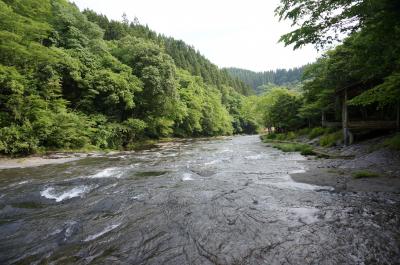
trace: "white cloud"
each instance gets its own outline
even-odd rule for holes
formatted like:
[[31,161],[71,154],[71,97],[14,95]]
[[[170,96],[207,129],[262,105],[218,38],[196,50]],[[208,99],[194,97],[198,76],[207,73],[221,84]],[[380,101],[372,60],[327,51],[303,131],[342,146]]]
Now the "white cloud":
[[221,67],[233,66],[258,71],[280,68],[288,68],[302,65],[314,61],[318,54],[311,45],[300,50],[293,51],[290,47],[284,47],[283,43],[278,43],[279,37],[290,30],[289,22],[280,22],[274,15],[274,11],[280,0],[250,0],[246,1],[232,0],[204,0],[200,1],[168,0],[73,0],[81,9],[89,8],[106,15],[110,18],[120,20],[124,12],[131,21],[136,16],[142,24],[148,24],[150,28],[165,35],[180,39],[193,46],[214,63]]

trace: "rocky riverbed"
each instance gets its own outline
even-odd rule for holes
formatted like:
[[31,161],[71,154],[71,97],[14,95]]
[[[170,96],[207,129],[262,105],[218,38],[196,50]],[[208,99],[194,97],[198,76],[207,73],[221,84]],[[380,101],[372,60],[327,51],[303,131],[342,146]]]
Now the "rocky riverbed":
[[[311,160],[296,153],[285,153],[262,144],[257,136],[239,136],[230,138],[207,140],[189,140],[161,145],[156,148],[131,153],[98,155],[58,164],[0,170],[0,264],[54,263],[59,264],[396,264],[400,259],[400,194],[396,190],[370,191],[353,191],[330,182],[316,182],[325,177],[323,170],[333,175],[341,175],[338,161]],[[313,182],[297,176],[310,176],[313,171]]]

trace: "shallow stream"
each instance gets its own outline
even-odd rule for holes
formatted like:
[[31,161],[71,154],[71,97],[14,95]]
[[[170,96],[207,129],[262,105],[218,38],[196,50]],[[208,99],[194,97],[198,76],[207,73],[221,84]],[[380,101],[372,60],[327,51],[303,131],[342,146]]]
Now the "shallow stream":
[[216,140],[188,140],[164,144],[157,148],[131,153],[88,158],[67,163],[29,168],[0,170],[0,264],[257,264],[400,264],[400,194],[388,193],[338,193],[329,188],[294,182],[289,174],[307,170],[301,162],[306,158],[296,153],[286,153],[264,146],[257,136],[238,136]]

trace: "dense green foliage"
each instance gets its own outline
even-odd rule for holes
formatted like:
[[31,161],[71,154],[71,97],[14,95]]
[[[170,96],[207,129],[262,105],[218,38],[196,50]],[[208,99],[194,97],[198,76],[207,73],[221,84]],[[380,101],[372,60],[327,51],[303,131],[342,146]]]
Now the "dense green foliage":
[[299,89],[303,73],[305,66],[291,69],[280,69],[268,71],[260,72],[253,72],[253,71],[236,68],[226,68],[226,71],[233,77],[237,78],[241,80],[248,85],[252,87],[256,94],[261,94],[268,91],[273,88],[277,86],[287,87],[291,89]]
[[338,96],[341,90],[346,88],[358,92],[350,98],[353,106],[353,117],[364,119],[395,119],[396,106],[400,100],[400,2],[396,0],[331,0],[325,1],[287,0],[281,0],[281,4],[276,11],[281,19],[288,19],[300,27],[280,38],[286,45],[293,44],[295,48],[311,43],[320,46],[326,46],[348,33],[342,44],[327,52],[314,64],[306,68],[304,78],[304,104],[300,110],[300,115],[313,124],[317,124],[320,119],[322,112],[330,112],[333,119],[337,119],[340,115],[338,105]]
[[280,6],[276,10],[276,14],[282,19],[286,19],[291,20],[293,25],[300,26],[293,31],[282,36],[281,39],[286,45],[293,44],[296,49],[310,43],[319,46],[324,46],[339,40],[348,33],[353,33],[368,28],[385,35],[387,30],[399,23],[398,19],[400,8],[400,3],[396,0],[327,0],[323,1],[317,0],[281,0]]
[[249,93],[249,88],[212,64],[192,48],[182,42],[161,36],[135,21],[109,21],[106,17],[87,10],[83,13],[74,5],[64,0],[23,0],[0,0],[0,154],[27,154],[43,150],[60,149],[108,149],[131,148],[138,140],[148,137],[156,138],[167,136],[208,136],[247,132],[254,133],[258,125],[248,113],[245,94]]
[[[261,95],[246,97],[239,112],[241,114],[241,118],[247,122],[252,124],[250,128],[257,127],[257,123],[261,127],[268,129],[271,132],[273,128],[277,132],[287,132],[291,130],[298,130],[306,125],[306,120],[300,116],[300,110],[303,100],[302,94],[296,91],[289,90],[286,88],[278,87],[274,87]],[[246,131],[253,131],[251,130],[243,130]]]

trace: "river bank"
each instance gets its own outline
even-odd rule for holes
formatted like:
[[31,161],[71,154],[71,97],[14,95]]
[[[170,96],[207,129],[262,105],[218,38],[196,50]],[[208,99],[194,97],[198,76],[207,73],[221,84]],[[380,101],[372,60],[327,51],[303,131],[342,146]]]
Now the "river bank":
[[6,156],[0,157],[0,169],[20,168],[35,167],[44,165],[57,164],[61,164],[74,161],[85,158],[94,157],[101,157],[108,156],[121,155],[133,153],[138,150],[150,148],[158,144],[164,143],[167,141],[165,140],[157,142],[153,141],[147,141],[143,143],[139,144],[135,150],[123,151],[119,150],[91,151],[82,150],[70,151],[56,151],[46,152],[42,154],[33,154],[28,156],[20,157],[8,157]]
[[335,153],[349,159],[328,159],[312,157],[302,163],[307,167],[307,171],[303,173],[290,174],[294,181],[317,185],[334,187],[336,191],[363,192],[400,192],[400,152],[383,147],[382,143],[386,140],[386,137],[379,137],[348,146],[339,146],[322,149],[328,153]]
[[[158,147],[173,145],[177,143],[189,139],[177,138],[163,138],[158,140],[146,140],[136,144],[133,150],[121,151],[123,150],[109,150],[87,151],[83,150],[69,151],[54,151],[41,154],[34,154],[23,157],[15,157],[0,156],[0,169],[24,168],[35,167],[54,164],[61,164],[70,162],[85,158],[96,157],[114,156],[117,157],[132,154],[138,151]],[[197,140],[218,139],[224,139],[226,136],[217,136],[219,137],[197,138]]]
[[34,167],[51,164],[60,164],[69,162],[74,161],[80,159],[80,157],[70,157],[56,158],[56,159],[39,156],[29,156],[31,157],[17,158],[8,158],[4,157],[0,158],[0,169],[22,168],[33,167]]

